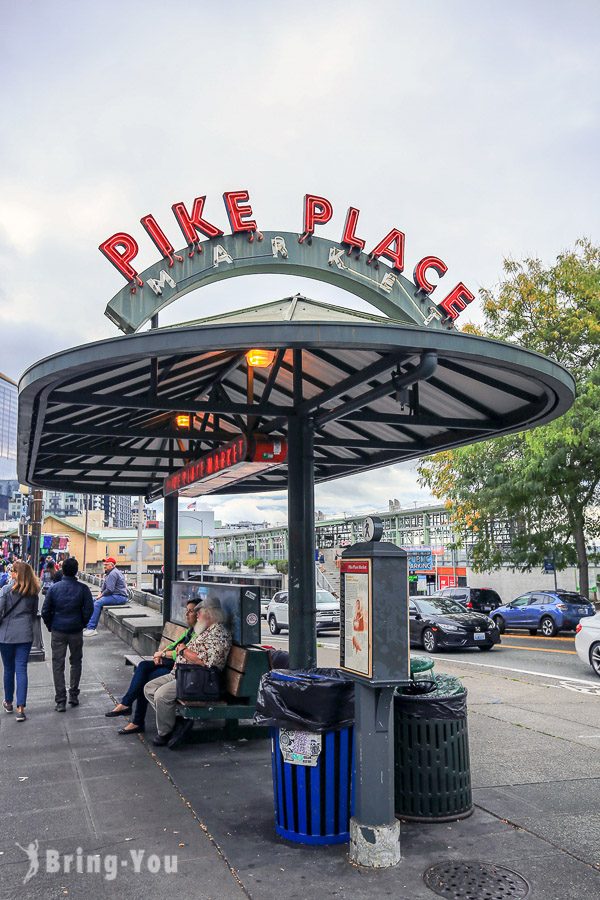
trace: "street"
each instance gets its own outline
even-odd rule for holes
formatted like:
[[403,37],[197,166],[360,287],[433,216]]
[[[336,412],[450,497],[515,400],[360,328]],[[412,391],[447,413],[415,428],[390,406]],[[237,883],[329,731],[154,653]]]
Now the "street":
[[[453,662],[506,672],[511,671],[526,674],[539,674],[558,681],[572,681],[600,691],[600,679],[596,678],[590,666],[586,666],[577,656],[573,632],[562,633],[554,637],[532,636],[524,632],[506,630],[500,642],[491,652],[483,653],[476,648],[463,651],[440,651],[432,655],[417,647],[411,647],[413,654],[432,656],[438,668]],[[318,664],[326,667],[339,665],[339,631],[323,632],[318,637]],[[263,619],[262,642],[285,650],[288,646],[288,637],[286,631],[273,637]]]

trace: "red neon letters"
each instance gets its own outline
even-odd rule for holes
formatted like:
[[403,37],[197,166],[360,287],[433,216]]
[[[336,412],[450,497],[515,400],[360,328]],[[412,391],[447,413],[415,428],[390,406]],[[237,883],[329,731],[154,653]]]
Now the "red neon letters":
[[[202,251],[201,236],[211,239],[223,236],[224,232],[203,217],[206,196],[194,198],[191,213],[182,201],[173,205],[172,210],[184,236],[190,247],[189,258]],[[100,244],[99,249],[129,282],[144,286],[132,263],[138,252],[138,244],[132,236],[124,232],[118,232]],[[224,192],[223,199],[232,234],[250,232],[252,241],[254,232],[258,230],[247,190]],[[333,205],[327,198],[307,193],[304,198],[303,233],[298,236],[298,242],[303,243],[314,234],[316,226],[328,223],[333,217]],[[386,258],[396,272],[403,272],[405,260],[405,234],[393,227],[368,255],[367,263]],[[413,276],[416,287],[428,296],[437,288],[437,282],[432,283],[428,276],[430,271],[437,273],[438,280],[446,274],[448,267],[440,257],[429,255],[422,258],[415,266]],[[153,242],[172,267],[177,262],[183,262],[183,258],[176,255],[172,243],[151,214],[143,217],[140,222]],[[453,321],[474,299],[474,294],[460,281],[437,307]],[[357,234],[360,209],[350,206],[347,211],[341,241],[349,255],[354,249],[359,257],[366,245],[365,240]],[[214,250],[216,262],[234,262],[226,248],[218,247]],[[341,270],[350,268],[338,258],[343,252],[329,247],[329,265],[334,252],[334,262]],[[394,276],[389,272],[378,285],[389,293],[395,284]],[[273,238],[274,251],[276,242],[285,244],[284,237]],[[147,281],[152,286],[152,278]]]
[[356,227],[360,211],[356,208],[350,207],[348,210],[341,242],[342,243],[350,247],[355,247],[363,251],[366,241],[356,236]]
[[132,236],[124,232],[120,232],[110,237],[99,245],[99,249],[106,257],[128,281],[132,281],[136,280],[137,272],[130,264],[131,260],[138,254],[138,244]]
[[325,198],[314,195],[306,194],[304,200],[304,237],[314,234],[315,224],[324,224],[330,221],[333,215],[333,208],[331,203]]
[[139,220],[142,225],[163,256],[169,260],[170,265],[173,265],[173,259],[174,249],[166,236],[152,215],[148,215]]
[[184,235],[190,245],[198,243],[198,231],[207,237],[212,238],[223,235],[223,231],[205,220],[202,215],[206,197],[202,196],[194,200],[191,216],[188,212],[183,202],[176,203],[172,207],[173,212]]
[[244,221],[245,217],[252,216],[252,209],[250,205],[239,206],[242,202],[248,204],[249,198],[248,191],[224,192],[223,197],[232,233],[250,231],[256,231],[257,227],[255,220]]
[[420,260],[415,267],[413,275],[413,279],[418,287],[427,294],[431,294],[435,289],[436,285],[430,283],[425,275],[429,269],[435,270],[438,274],[440,278],[447,272],[447,265],[440,259],[433,256],[427,256]]
[[475,297],[461,281],[447,296],[439,305],[445,311],[449,318],[455,320],[458,316]]
[[384,256],[391,260],[395,269],[402,272],[404,268],[404,247],[405,235],[397,229],[392,229],[373,250],[369,253],[369,259],[373,260]]

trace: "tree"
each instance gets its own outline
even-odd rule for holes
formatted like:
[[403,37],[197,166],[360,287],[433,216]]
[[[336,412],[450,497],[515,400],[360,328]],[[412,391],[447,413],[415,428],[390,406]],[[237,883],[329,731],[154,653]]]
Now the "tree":
[[[435,496],[445,499],[457,531],[470,534],[473,540],[473,565],[477,570],[498,567],[503,559],[522,571],[541,565],[545,556],[553,556],[558,570],[575,563],[578,567],[580,591],[589,594],[586,538],[600,534],[600,520],[594,504],[598,501],[600,474],[600,249],[581,239],[573,250],[560,255],[553,266],[546,268],[539,259],[504,262],[504,278],[496,291],[482,290],[485,324],[483,329],[468,328],[464,330],[511,341],[554,358],[570,370],[577,382],[577,397],[573,406],[564,416],[546,426],[453,451],[446,451],[423,461],[419,467],[420,483],[429,486]],[[499,524],[508,529],[503,546],[498,544]]]

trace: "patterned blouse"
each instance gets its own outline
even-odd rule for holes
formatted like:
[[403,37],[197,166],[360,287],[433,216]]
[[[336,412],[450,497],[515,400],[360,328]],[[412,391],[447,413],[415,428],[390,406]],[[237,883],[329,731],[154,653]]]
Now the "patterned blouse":
[[225,667],[232,643],[231,633],[221,624],[213,624],[199,635],[193,637],[185,647],[197,654],[205,665],[210,667],[214,666],[222,671]]

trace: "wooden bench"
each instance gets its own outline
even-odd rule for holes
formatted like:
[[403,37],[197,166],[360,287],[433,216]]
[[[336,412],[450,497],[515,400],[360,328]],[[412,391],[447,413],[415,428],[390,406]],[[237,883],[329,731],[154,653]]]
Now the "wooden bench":
[[176,715],[185,719],[206,721],[225,720],[224,728],[203,730],[201,740],[217,740],[224,737],[229,739],[269,737],[269,729],[259,725],[249,724],[242,726],[239,721],[253,719],[256,708],[256,701],[261,677],[270,670],[269,652],[259,647],[233,645],[229,654],[224,673],[225,694],[220,701],[177,701]]
[[[223,675],[225,692],[220,701],[177,701],[176,714],[185,719],[208,721],[225,720],[225,726],[212,729],[203,729],[201,733],[201,741],[211,741],[223,739],[256,738],[269,737],[269,729],[259,725],[248,724],[241,726],[239,721],[253,719],[256,707],[256,700],[261,677],[270,670],[270,659],[268,650],[258,647],[232,645]],[[186,628],[174,622],[167,622],[164,627],[160,642],[157,650],[161,650],[185,634]],[[144,656],[131,653],[125,655],[125,663],[135,667],[144,660],[151,660],[153,656]]]
[[[188,629],[176,623],[172,622],[166,622],[164,627],[158,647],[156,651],[161,651],[174,641],[182,637]],[[153,656],[143,656],[134,653],[125,655],[125,661],[126,665],[131,665],[135,668],[141,662],[145,660],[152,660]]]

